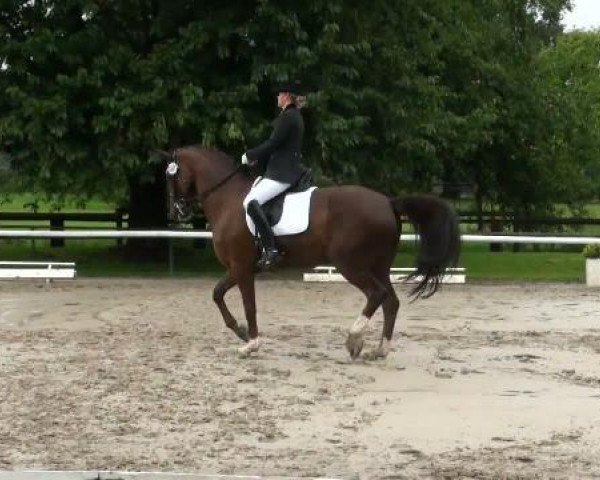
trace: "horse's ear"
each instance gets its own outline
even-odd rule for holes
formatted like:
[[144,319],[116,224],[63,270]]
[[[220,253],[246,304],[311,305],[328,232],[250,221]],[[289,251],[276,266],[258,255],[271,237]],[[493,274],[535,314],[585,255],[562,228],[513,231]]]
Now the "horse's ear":
[[170,162],[173,158],[172,152],[163,151],[165,150],[155,149],[150,154],[148,161],[153,164],[158,164],[166,162]]

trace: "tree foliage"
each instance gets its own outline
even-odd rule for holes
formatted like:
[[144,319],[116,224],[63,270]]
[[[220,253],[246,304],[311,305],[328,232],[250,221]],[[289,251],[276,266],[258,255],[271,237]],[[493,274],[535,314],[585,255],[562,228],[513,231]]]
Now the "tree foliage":
[[[596,196],[600,193],[600,159],[598,155],[600,145],[600,32],[579,32],[575,31],[561,36],[555,44],[542,51],[539,61],[541,75],[544,81],[546,95],[549,99],[548,108],[552,110],[557,122],[560,122],[559,134],[555,135],[550,146],[555,156],[563,159],[564,167],[562,172],[557,172],[557,180],[570,196],[586,198],[591,190]],[[581,186],[575,185],[568,181],[575,175],[585,178],[585,184]]]
[[161,180],[152,151],[192,143],[217,146],[236,157],[268,135],[276,107],[271,86],[282,79],[299,78],[310,88],[305,157],[322,183],[358,182],[392,194],[411,189],[428,190],[437,182],[473,184],[480,203],[490,203],[512,212],[550,211],[556,202],[579,203],[590,196],[589,172],[595,172],[593,152],[598,140],[583,127],[587,113],[598,116],[585,101],[594,83],[590,72],[585,89],[565,87],[564,72],[573,72],[559,20],[570,0],[309,0],[299,1],[249,0],[230,1],[200,0],[37,0],[33,2],[4,0],[0,13],[1,57],[0,142],[20,174],[48,193],[115,196],[126,190],[132,203],[159,196],[158,190],[143,187]]

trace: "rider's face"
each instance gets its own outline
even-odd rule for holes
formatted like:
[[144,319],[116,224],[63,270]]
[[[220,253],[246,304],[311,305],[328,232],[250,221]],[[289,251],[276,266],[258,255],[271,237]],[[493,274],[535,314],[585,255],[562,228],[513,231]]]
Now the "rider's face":
[[286,107],[290,101],[290,97],[289,93],[285,92],[279,92],[277,99],[277,102],[278,108],[282,109]]

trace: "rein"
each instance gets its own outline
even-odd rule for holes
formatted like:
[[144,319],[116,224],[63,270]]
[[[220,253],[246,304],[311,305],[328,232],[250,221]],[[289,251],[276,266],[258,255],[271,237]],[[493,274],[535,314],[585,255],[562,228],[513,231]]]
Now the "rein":
[[205,202],[208,197],[215,191],[217,190],[226,183],[241,170],[244,166],[243,164],[239,164],[233,171],[220,181],[205,191],[193,197],[192,200],[197,200],[201,203]]

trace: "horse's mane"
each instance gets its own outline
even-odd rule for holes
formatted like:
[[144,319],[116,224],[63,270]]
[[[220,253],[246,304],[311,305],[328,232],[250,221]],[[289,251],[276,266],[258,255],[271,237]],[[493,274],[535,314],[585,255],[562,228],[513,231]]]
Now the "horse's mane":
[[[214,147],[207,147],[199,144],[186,147],[184,147],[189,149],[194,150],[201,155],[207,155],[214,159],[218,162],[232,170],[238,167],[238,165],[233,157],[218,149]],[[248,168],[242,168],[240,171],[241,174],[249,179],[254,179],[257,175]]]

